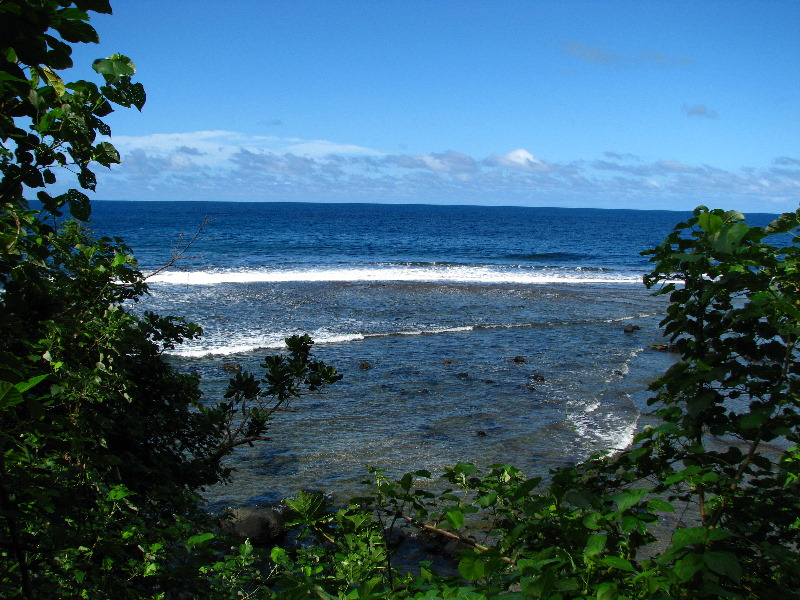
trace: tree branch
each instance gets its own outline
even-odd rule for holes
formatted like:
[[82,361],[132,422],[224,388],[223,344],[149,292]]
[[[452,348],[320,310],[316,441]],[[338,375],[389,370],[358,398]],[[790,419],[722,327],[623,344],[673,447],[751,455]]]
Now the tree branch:
[[[457,540],[482,552],[488,552],[490,548],[479,543],[442,529],[420,522],[412,517],[383,507],[372,507],[372,510],[383,512],[403,519],[418,528],[447,538]],[[509,564],[514,564],[513,560],[507,557],[500,557],[501,560]]]
[[143,280],[147,280],[173,266],[180,260],[191,258],[184,256],[188,250],[197,240],[207,225],[208,225],[214,220],[209,217],[205,217],[195,233],[189,241],[181,248],[176,247],[173,251],[173,256],[169,262],[156,270],[147,275],[143,276]]

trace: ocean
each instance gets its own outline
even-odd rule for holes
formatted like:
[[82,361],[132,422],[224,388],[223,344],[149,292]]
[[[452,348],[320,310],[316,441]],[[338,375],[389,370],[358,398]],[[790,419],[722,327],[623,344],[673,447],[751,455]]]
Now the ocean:
[[277,414],[269,429],[270,441],[238,450],[229,462],[236,470],[232,484],[206,491],[215,506],[274,502],[301,489],[319,489],[340,498],[353,494],[371,464],[397,476],[419,468],[435,472],[459,462],[512,464],[532,476],[546,474],[551,467],[581,460],[594,452],[625,447],[646,418],[647,384],[673,362],[675,356],[649,348],[664,341],[658,328],[667,300],[652,295],[641,282],[650,265],[640,251],[656,246],[687,213],[660,211],[458,206],[280,203],[94,202],[91,227],[99,234],[121,236],[133,249],[145,274],[157,271],[204,226],[188,250],[169,268],[150,277],[150,294],[133,309],[185,316],[204,327],[203,337],[176,348],[167,357],[178,369],[200,373],[207,401],[221,399],[229,376],[222,364],[233,362],[257,373],[264,357],[281,351],[285,337],[306,332],[315,340],[315,355],[340,370],[343,380]]

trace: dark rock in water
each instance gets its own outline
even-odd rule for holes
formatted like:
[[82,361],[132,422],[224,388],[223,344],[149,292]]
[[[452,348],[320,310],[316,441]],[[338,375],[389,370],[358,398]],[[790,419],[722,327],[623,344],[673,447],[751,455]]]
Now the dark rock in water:
[[458,559],[461,555],[462,551],[472,548],[470,544],[464,541],[443,536],[428,532],[421,532],[418,537],[426,552],[436,555],[440,555],[448,559],[453,560]]
[[538,374],[534,374],[534,375],[529,376],[529,380],[533,382],[544,382],[546,378],[542,375]]
[[626,325],[622,330],[626,333],[632,333],[640,329],[641,328],[637,325]]
[[521,356],[515,356],[511,361],[518,364],[525,363],[526,361],[525,357]]
[[679,352],[676,346],[671,344],[651,344],[647,346],[654,350],[662,352]]
[[222,366],[223,370],[227,372],[237,373],[242,371],[242,367],[241,364],[228,362],[229,363],[223,363]]
[[444,359],[442,362],[443,365],[453,365],[458,364],[456,361],[449,359]]
[[484,437],[487,435],[485,431],[480,430],[476,432],[476,435],[479,437]]
[[359,368],[362,370],[368,370],[373,368],[373,365],[366,361],[364,361],[359,364]]
[[275,509],[264,507],[239,507],[229,511],[232,516],[231,520],[225,524],[227,532],[243,539],[249,539],[254,546],[264,546],[274,542],[284,536],[286,531],[282,516]]
[[395,548],[401,545],[405,540],[407,536],[405,534],[402,530],[396,527],[386,528],[384,531],[384,537],[389,548]]
[[461,373],[458,373],[457,376],[460,379],[469,379],[469,374],[465,372]]
[[461,556],[463,551],[471,549],[471,545],[461,540],[451,539],[442,548],[442,555],[453,560],[457,559]]

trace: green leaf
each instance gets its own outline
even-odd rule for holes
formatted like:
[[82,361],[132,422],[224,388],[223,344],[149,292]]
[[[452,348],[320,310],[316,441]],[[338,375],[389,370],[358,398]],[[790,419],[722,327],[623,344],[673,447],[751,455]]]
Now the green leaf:
[[136,534],[138,528],[134,524],[130,524],[123,529],[121,535],[122,539],[128,539],[132,537]]
[[459,529],[463,526],[464,522],[464,516],[463,512],[457,509],[449,509],[445,514],[446,519],[448,523],[451,527],[455,529]]
[[725,551],[712,551],[706,552],[702,555],[703,561],[709,569],[717,573],[725,576],[737,583],[739,583],[742,573],[741,565],[736,557],[733,553]]
[[648,500],[647,504],[650,509],[654,511],[669,512],[675,512],[675,508],[668,502],[662,499],[658,498],[653,498]]
[[96,184],[96,178],[94,174],[91,170],[86,167],[83,167],[78,174],[78,181],[82,188],[91,190],[95,190]]
[[141,111],[146,101],[146,93],[144,87],[141,83],[133,83],[126,91],[126,95],[134,106],[140,111]]
[[88,14],[82,10],[77,8],[65,8],[58,11],[58,15],[63,19],[89,21],[90,19]]
[[327,503],[322,493],[317,491],[305,492],[307,491],[301,491],[293,498],[284,499],[285,504],[300,517],[300,521],[313,522],[327,518]]
[[70,189],[66,194],[67,201],[69,205],[70,212],[75,219],[85,221],[89,219],[91,214],[91,207],[89,197],[75,189]]
[[705,543],[707,539],[707,529],[704,527],[688,527],[675,530],[673,534],[672,548],[679,549],[688,545]]
[[703,568],[703,562],[701,556],[696,553],[689,553],[688,555],[676,561],[673,571],[681,582],[685,582],[691,579],[699,571]]
[[729,254],[734,252],[739,246],[742,240],[750,230],[749,226],[741,221],[733,225],[728,229],[720,231],[719,237],[713,242],[712,246],[715,251]]
[[472,554],[467,554],[459,561],[458,568],[459,572],[463,578],[469,581],[477,581],[484,578],[486,570],[485,564]]
[[99,43],[99,38],[97,32],[92,26],[81,20],[62,20],[59,24],[54,27],[61,35],[64,40],[68,42],[79,43]]
[[766,233],[770,235],[787,232],[799,226],[800,224],[797,213],[784,213],[777,219],[770,223],[765,229]]
[[276,546],[271,550],[270,555],[270,559],[275,563],[279,565],[284,564],[288,559],[286,550],[280,547]]
[[17,82],[22,83],[27,83],[27,80],[12,75],[4,71],[0,71],[0,82],[7,81]]
[[724,213],[724,219],[726,223],[742,221],[746,220],[744,214],[739,211],[733,210],[729,210]]
[[119,153],[111,143],[107,142],[100,142],[94,149],[93,159],[104,166],[108,167],[112,164],[116,164],[120,163],[120,157]]
[[28,379],[27,381],[15,384],[15,387],[22,393],[27,391],[48,377],[49,376],[45,374]]
[[520,581],[521,588],[527,596],[535,598],[551,598],[551,593],[556,584],[556,576],[554,570],[548,570],[539,577],[531,578],[525,578]]
[[617,505],[617,509],[619,512],[623,512],[640,502],[641,498],[651,490],[645,489],[637,489],[635,490],[629,490],[622,493],[615,497],[614,499]]
[[632,572],[635,570],[630,561],[618,556],[607,556],[600,559],[599,563],[612,568]]
[[723,220],[719,215],[709,212],[703,212],[698,215],[698,226],[703,230],[709,233],[715,233],[719,231],[723,224]]
[[641,520],[637,517],[632,515],[627,515],[622,518],[621,523],[621,530],[626,533],[627,533],[635,529],[640,530],[640,531],[644,529],[644,525]]
[[498,499],[498,493],[495,491],[491,491],[483,495],[478,496],[475,500],[476,504],[484,508],[488,508],[496,503]]
[[596,596],[597,600],[616,600],[618,597],[618,593],[617,584],[609,582],[604,582],[599,585],[597,589]]
[[133,492],[122,485],[119,485],[112,488],[107,495],[107,499],[113,501],[119,500],[129,496],[133,494]]
[[689,545],[704,544],[713,541],[718,541],[730,537],[731,533],[724,529],[710,528],[699,526],[695,527],[689,527],[676,529],[673,534],[672,546],[671,549],[675,550],[683,548]]
[[406,473],[398,482],[399,487],[407,491],[409,490],[413,484],[413,475],[410,473]]
[[604,534],[593,534],[588,539],[584,553],[588,556],[593,556],[598,554],[604,550],[606,546],[608,536]]
[[597,512],[590,512],[584,517],[583,521],[583,525],[589,529],[594,530],[599,529],[601,524],[604,520],[604,516]]
[[56,94],[59,98],[65,94],[66,90],[63,80],[54,72],[49,67],[43,66],[39,70],[44,76],[48,83],[54,90]]
[[83,0],[81,5],[87,10],[89,10],[103,14],[112,14],[112,10],[110,5],[109,0]]
[[136,72],[135,66],[128,57],[116,54],[111,57],[103,59],[98,59],[93,62],[92,67],[97,73],[109,76],[113,78],[132,75]]
[[211,539],[215,538],[215,534],[209,532],[205,533],[192,536],[187,540],[186,544],[188,548],[193,548],[200,545],[203,545]]
[[0,381],[0,410],[9,408],[22,402],[23,398],[22,394],[16,386],[8,382]]
[[759,428],[766,421],[766,417],[760,413],[752,412],[740,416],[738,419],[738,426],[744,430],[750,430]]

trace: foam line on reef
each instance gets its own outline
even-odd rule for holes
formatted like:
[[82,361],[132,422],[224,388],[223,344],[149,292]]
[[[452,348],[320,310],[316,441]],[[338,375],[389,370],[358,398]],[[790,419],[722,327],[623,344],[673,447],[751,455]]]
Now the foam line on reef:
[[[506,329],[520,329],[542,327],[559,327],[581,325],[588,325],[594,323],[612,323],[626,321],[627,317],[618,319],[581,320],[550,322],[529,322],[506,324],[484,324],[457,326],[419,326],[412,329],[380,332],[334,332],[324,329],[308,333],[317,345],[354,343],[369,339],[402,336],[419,336],[464,333],[475,331]],[[207,335],[202,338],[200,343],[190,343],[165,352],[169,355],[186,358],[199,358],[209,356],[222,356],[248,353],[263,350],[284,349],[286,337],[306,332],[286,332],[243,335],[232,340],[229,335]],[[627,361],[622,367],[621,374],[628,374]],[[633,351],[628,360],[640,352],[640,348]],[[215,344],[216,337],[225,343]]]
[[579,268],[547,269],[513,268],[476,266],[388,267],[376,267],[272,270],[266,269],[243,270],[173,271],[160,273],[149,279],[150,283],[181,285],[212,285],[238,283],[336,282],[420,282],[526,284],[570,283],[583,284],[624,283],[641,284],[641,276],[637,274],[614,272],[599,273]]
[[[210,344],[199,347],[195,345],[188,345],[168,351],[167,354],[185,358],[199,358],[209,356],[223,356],[237,354],[243,354],[260,350],[266,350],[283,349],[285,345],[284,339],[292,334],[281,335],[270,335],[260,339],[252,337],[240,340],[236,343],[216,346]],[[462,327],[439,327],[381,333],[339,333],[317,332],[311,335],[316,345],[357,342],[369,338],[375,338],[399,336],[413,336],[432,335],[472,331],[475,327],[469,326]]]

